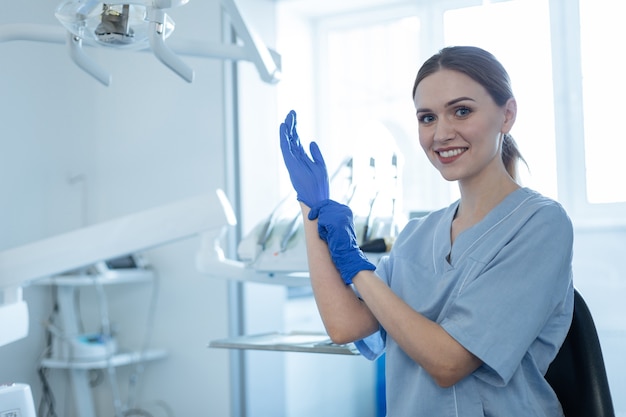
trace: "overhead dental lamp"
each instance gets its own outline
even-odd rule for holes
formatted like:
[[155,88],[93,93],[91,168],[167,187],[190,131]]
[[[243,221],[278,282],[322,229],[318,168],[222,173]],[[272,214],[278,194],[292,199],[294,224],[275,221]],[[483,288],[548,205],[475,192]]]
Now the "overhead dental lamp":
[[187,4],[190,0],[109,0],[104,2],[95,0],[67,0],[57,7],[55,14],[63,27],[58,26],[31,24],[10,24],[0,25],[0,42],[22,40],[53,43],[67,43],[71,59],[82,69],[106,86],[111,83],[111,75],[83,51],[83,45],[96,46],[145,51],[152,51],[159,60],[187,82],[193,82],[195,72],[177,54],[237,61],[243,60],[252,62],[256,67],[262,80],[269,83],[279,82],[281,71],[281,59],[278,53],[268,48],[246,23],[233,0],[220,0],[222,9],[228,17],[228,21],[238,38],[236,43],[213,43],[202,40],[169,42],[165,42],[174,30],[175,24],[166,10]]
[[77,64],[89,72],[106,85],[110,82],[110,76],[100,70],[81,53],[82,42],[118,48],[137,49],[151,48],[157,58],[187,81],[192,83],[194,76],[194,71],[171,51],[165,44],[165,39],[171,35],[175,26],[174,22],[164,10],[186,4],[189,0],[109,0],[105,2],[93,0],[70,0],[60,5],[54,14],[68,31],[69,35],[68,41],[71,55]]
[[189,0],[167,1],[121,1],[111,0],[104,2],[89,0],[76,0],[63,3],[57,8],[55,15],[65,28],[75,36],[87,42],[92,41],[104,46],[141,49],[149,46],[149,38],[152,33],[150,26],[154,22],[155,35],[168,38],[173,31],[175,26],[174,22],[162,9],[176,7],[186,4]]

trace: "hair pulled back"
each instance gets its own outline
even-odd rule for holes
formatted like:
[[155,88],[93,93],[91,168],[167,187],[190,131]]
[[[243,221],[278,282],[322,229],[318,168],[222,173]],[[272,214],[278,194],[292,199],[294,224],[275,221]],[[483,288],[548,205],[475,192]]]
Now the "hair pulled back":
[[[443,49],[424,62],[417,75],[413,86],[412,97],[414,97],[419,83],[426,77],[442,69],[453,70],[464,74],[483,86],[498,106],[504,106],[510,98],[514,98],[508,73],[499,61],[489,52],[477,47],[469,46],[452,46]],[[525,163],[514,139],[510,134],[504,134],[502,148],[502,160],[510,176],[517,181],[517,164],[520,160]]]

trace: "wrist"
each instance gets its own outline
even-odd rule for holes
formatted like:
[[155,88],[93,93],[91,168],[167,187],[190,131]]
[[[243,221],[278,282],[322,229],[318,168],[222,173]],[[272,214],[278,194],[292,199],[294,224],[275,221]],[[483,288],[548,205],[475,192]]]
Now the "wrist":
[[305,219],[306,218],[307,218],[309,213],[311,210],[311,208],[303,202],[302,201],[298,201],[299,205],[300,205],[301,211]]
[[340,273],[342,279],[346,285],[352,284],[354,278],[362,271],[374,271],[376,268],[374,264],[369,261],[361,251],[357,249],[353,249],[348,255],[348,253],[337,256],[337,254],[331,255],[336,266]]
[[361,284],[365,281],[367,280],[368,272],[372,272],[368,270],[361,270],[357,272],[357,273],[352,279],[352,283],[355,287],[356,289],[356,286]]

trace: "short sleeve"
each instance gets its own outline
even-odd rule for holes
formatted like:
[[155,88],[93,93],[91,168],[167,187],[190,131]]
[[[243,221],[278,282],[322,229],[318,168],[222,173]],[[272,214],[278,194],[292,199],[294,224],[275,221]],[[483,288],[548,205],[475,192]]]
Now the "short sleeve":
[[363,357],[367,359],[372,361],[377,359],[384,353],[385,349],[385,341],[386,337],[384,329],[381,328],[380,330],[365,338],[354,342],[355,346]]

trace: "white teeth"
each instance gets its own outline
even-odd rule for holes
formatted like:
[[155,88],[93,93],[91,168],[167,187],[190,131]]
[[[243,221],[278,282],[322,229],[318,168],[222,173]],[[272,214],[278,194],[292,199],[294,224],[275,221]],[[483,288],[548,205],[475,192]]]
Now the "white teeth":
[[442,151],[439,152],[440,155],[445,158],[453,157],[458,155],[464,152],[466,150],[464,149],[457,148],[457,149]]

